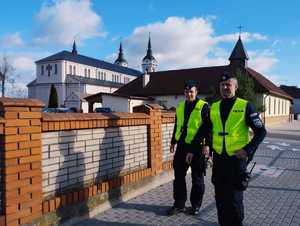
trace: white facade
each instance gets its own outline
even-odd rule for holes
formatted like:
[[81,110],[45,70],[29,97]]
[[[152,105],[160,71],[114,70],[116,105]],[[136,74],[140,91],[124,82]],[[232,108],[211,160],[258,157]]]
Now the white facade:
[[[74,107],[85,110],[79,95],[73,95],[73,93],[82,93],[86,95],[94,94],[99,92],[110,93],[114,92],[120,84],[125,84],[136,78],[136,76],[130,75],[95,67],[64,60],[56,60],[58,61],[53,61],[38,63],[36,65],[36,80],[34,85],[28,87],[28,94],[29,98],[36,98],[42,100],[47,107],[48,103],[51,85],[54,84],[58,95],[58,102],[59,106]],[[75,79],[68,79],[67,75],[79,76],[96,81],[110,82],[109,84],[118,84],[117,86],[99,85],[95,81],[95,84],[90,84],[79,81]]]
[[116,96],[108,95],[104,95],[103,93],[102,98],[102,107],[107,107],[116,112],[128,112],[132,113],[135,106],[138,106],[149,103],[149,101],[131,98]]
[[264,94],[264,98],[265,114],[266,117],[279,116],[287,116],[290,114],[290,110],[291,104],[290,100],[277,97],[270,95],[268,95]]

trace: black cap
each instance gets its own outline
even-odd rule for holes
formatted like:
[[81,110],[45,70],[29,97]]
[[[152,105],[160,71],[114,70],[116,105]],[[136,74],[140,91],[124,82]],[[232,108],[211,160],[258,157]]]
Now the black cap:
[[221,75],[220,80],[220,82],[226,81],[232,78],[233,78],[235,77],[231,74],[227,72],[225,72]]
[[188,80],[185,82],[184,89],[190,89],[194,87],[198,88],[197,87],[197,82],[193,80]]

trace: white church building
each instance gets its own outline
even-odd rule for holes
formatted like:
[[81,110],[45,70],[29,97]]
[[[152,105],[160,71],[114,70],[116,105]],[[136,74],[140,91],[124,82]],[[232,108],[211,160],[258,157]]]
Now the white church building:
[[[27,85],[29,98],[34,98],[42,100],[47,107],[48,103],[52,83],[56,89],[58,97],[58,106],[73,107],[84,112],[88,112],[88,102],[84,99],[86,97],[99,92],[106,93],[112,93],[124,85],[130,82],[138,77],[142,76],[142,72],[128,67],[128,64],[124,57],[122,43],[120,45],[118,58],[115,60],[114,64],[86,56],[78,54],[75,41],[74,40],[72,52],[68,51],[63,51],[47,57],[40,60],[36,61],[36,79],[31,82]],[[147,53],[142,62],[142,66],[143,72],[153,72],[156,70],[157,62],[152,55],[151,45],[151,41],[149,36]],[[95,108],[99,106],[95,105],[92,107]]]

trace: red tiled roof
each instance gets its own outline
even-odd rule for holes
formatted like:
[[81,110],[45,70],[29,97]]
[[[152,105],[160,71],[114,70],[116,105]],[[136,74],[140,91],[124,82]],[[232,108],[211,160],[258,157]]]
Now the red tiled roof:
[[[211,89],[217,87],[220,76],[222,74],[226,71],[233,71],[229,65],[224,66],[217,66],[187,69],[164,71],[150,73],[150,80],[146,87],[142,87],[143,78],[141,77],[137,78],[131,82],[118,89],[115,93],[122,94],[138,96],[147,96],[170,95],[183,95],[183,87],[186,80],[195,80],[198,84],[198,92],[201,94],[207,94],[211,93]],[[254,79],[256,91],[261,93],[265,92],[292,100],[293,98],[285,92],[278,87],[273,83],[262,75],[254,70],[250,68],[246,68],[246,72]]]

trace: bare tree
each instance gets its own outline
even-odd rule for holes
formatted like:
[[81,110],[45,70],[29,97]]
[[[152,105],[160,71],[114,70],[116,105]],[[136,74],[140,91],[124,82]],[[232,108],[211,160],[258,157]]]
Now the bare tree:
[[15,79],[13,78],[15,69],[9,61],[7,56],[5,55],[3,55],[0,60],[0,75],[1,87],[1,91],[2,97],[5,97],[5,89],[7,84],[5,83],[10,83],[12,86],[15,82]]

